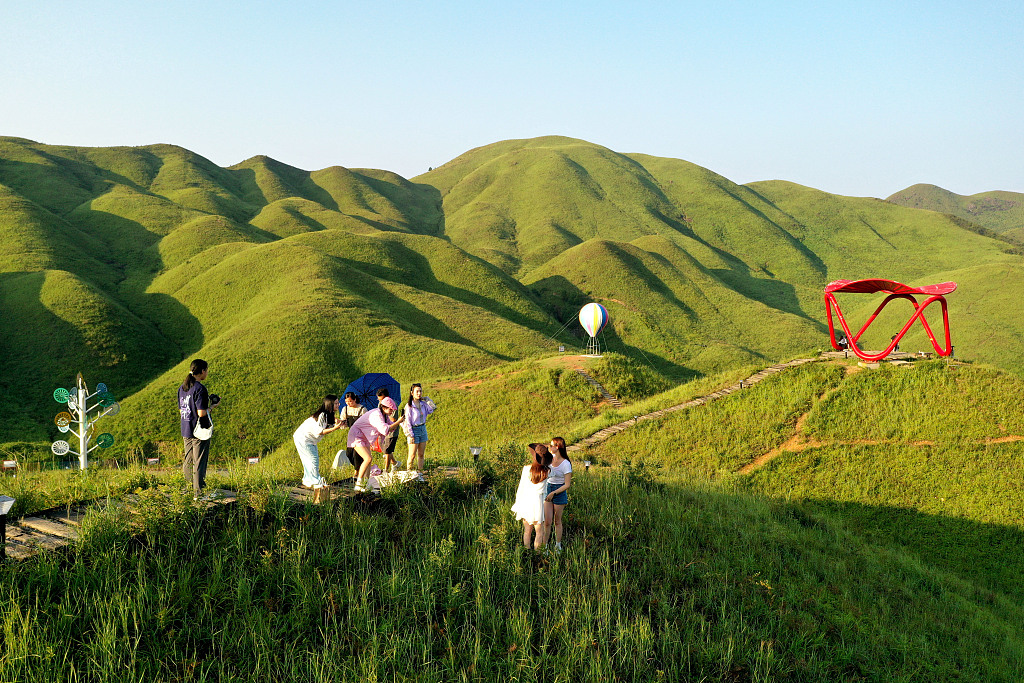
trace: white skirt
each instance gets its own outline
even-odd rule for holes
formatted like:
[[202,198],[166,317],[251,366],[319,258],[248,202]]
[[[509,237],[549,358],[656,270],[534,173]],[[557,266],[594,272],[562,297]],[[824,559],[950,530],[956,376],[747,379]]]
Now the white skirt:
[[544,506],[546,493],[546,479],[536,484],[530,480],[530,466],[524,467],[514,503],[511,510],[517,519],[521,519],[531,524],[535,524],[545,521]]

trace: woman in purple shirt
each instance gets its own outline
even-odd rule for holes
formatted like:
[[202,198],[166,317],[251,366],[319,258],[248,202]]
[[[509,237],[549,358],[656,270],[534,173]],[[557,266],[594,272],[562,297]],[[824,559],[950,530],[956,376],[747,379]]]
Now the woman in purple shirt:
[[422,471],[425,466],[425,450],[428,439],[426,425],[427,417],[433,413],[436,407],[429,397],[423,396],[421,384],[415,383],[411,387],[408,401],[404,408],[404,413],[406,420],[402,427],[407,438],[409,453],[407,463],[407,470],[413,471],[414,463],[418,465],[418,471]]

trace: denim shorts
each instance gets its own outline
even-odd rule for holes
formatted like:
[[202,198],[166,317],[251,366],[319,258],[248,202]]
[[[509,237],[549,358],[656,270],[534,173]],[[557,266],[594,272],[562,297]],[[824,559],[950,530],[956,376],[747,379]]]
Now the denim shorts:
[[412,436],[408,438],[408,442],[416,444],[428,442],[427,430],[425,424],[412,425]]
[[[554,505],[566,505],[568,502],[568,498],[567,489],[555,495],[551,501]],[[556,484],[548,481],[547,488],[547,493],[549,494],[562,487],[564,483]]]

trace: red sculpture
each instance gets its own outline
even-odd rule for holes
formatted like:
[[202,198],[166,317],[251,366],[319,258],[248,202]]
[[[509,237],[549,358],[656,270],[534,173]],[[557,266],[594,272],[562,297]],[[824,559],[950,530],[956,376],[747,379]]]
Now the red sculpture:
[[[916,288],[895,281],[880,279],[855,280],[838,280],[830,283],[825,287],[824,292],[831,344],[835,350],[843,350],[837,342],[833,325],[832,308],[834,306],[850,349],[859,357],[870,362],[881,360],[891,353],[916,320],[920,320],[938,356],[951,356],[953,349],[951,344],[946,301],[944,296],[956,290],[957,284],[953,282],[948,282]],[[899,333],[893,337],[888,347],[882,352],[873,354],[865,352],[857,347],[857,341],[887,304],[897,298],[908,299],[914,307],[915,311]],[[865,293],[888,292],[889,296],[878,307],[856,335],[852,334],[833,294],[840,293]],[[945,337],[945,349],[941,348],[923,314],[926,308],[937,300],[941,305]],[[922,304],[918,304],[915,294],[929,296]]]

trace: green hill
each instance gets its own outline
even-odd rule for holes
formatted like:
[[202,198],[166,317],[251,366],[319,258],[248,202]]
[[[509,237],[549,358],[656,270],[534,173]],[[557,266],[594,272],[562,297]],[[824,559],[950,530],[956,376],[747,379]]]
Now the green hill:
[[887,367],[871,372],[829,363],[807,365],[772,377],[752,388],[697,409],[677,413],[656,422],[641,423],[604,442],[585,457],[608,463],[657,463],[685,481],[731,486],[791,502],[806,502],[821,514],[835,516],[860,534],[900,546],[986,590],[1004,594],[1020,605],[1024,595],[1017,580],[1024,567],[1024,482],[1018,466],[1024,446],[1024,412],[1018,399],[1024,384],[1018,376],[982,367],[933,361],[909,368]]
[[1024,194],[1015,192],[999,191],[984,192],[968,196],[959,195],[934,185],[918,184],[907,188],[888,197],[887,201],[903,206],[928,210],[952,215],[980,226],[1018,244],[1024,243]]
[[[675,382],[780,359],[825,345],[821,288],[831,279],[883,276],[918,284],[954,277],[964,284],[950,299],[957,354],[1017,370],[1024,368],[1024,330],[1008,285],[1020,279],[1022,260],[1007,243],[979,234],[957,218],[868,199],[841,197],[779,181],[742,186],[686,161],[618,152],[580,140],[548,137],[507,141],[472,150],[423,176],[408,180],[387,171],[333,167],[308,172],[260,155],[226,169],[176,145],[104,148],[53,147],[17,138],[0,138],[0,316],[6,337],[0,391],[17,417],[0,425],[0,442],[55,439],[48,396],[82,370],[90,381],[105,381],[126,399],[118,448],[151,448],[174,441],[173,390],[191,357],[207,357],[227,399],[221,418],[230,456],[266,451],[281,442],[317,397],[368,371],[389,371],[404,382],[438,379],[583,344],[575,313],[587,300],[601,301],[612,314],[602,344]],[[850,300],[851,317],[865,314],[869,301]],[[274,397],[274,415],[261,417],[267,394]]]

